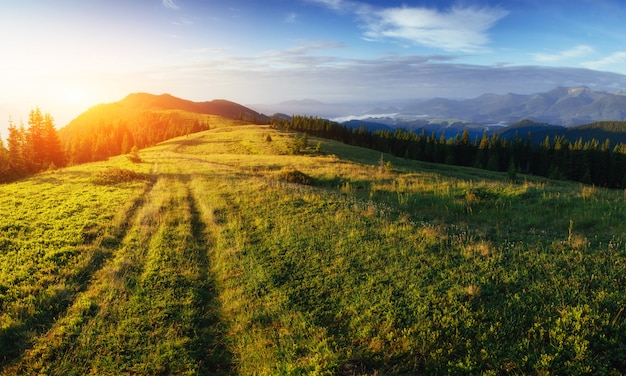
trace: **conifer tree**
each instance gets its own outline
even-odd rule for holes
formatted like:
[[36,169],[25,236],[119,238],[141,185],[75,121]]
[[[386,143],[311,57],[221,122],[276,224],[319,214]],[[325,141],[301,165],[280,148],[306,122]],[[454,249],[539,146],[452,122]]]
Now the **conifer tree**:
[[44,122],[44,117],[39,108],[39,106],[30,112],[28,125],[29,125],[27,132],[27,139],[25,151],[26,152],[25,159],[28,166],[29,172],[33,173],[42,170],[44,165],[45,153]]
[[41,110],[37,107],[29,113],[29,127],[27,132],[26,145],[26,161],[30,168],[30,172],[37,172],[47,169],[51,166],[55,166],[59,167],[65,165],[65,160],[63,151],[52,117],[49,113],[42,114]]
[[22,124],[18,129],[11,121],[8,129],[9,131],[7,142],[9,155],[8,154],[9,171],[13,178],[21,176],[26,173],[26,163],[25,158],[26,138],[25,131]]
[[54,125],[53,119],[50,114],[45,113],[42,128],[42,133],[44,149],[44,168],[47,168],[52,165],[59,167],[65,166],[65,158],[61,143]]
[[9,162],[9,151],[5,146],[3,141],[0,136],[0,183],[3,182],[9,181],[10,177]]

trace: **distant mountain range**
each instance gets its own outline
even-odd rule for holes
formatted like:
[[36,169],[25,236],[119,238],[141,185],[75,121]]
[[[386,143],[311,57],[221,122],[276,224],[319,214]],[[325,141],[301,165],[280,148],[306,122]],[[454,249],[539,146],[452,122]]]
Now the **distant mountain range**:
[[502,95],[492,94],[485,94],[473,99],[461,100],[455,100],[439,98],[413,103],[403,107],[395,116],[401,118],[417,117],[435,119],[458,119],[477,124],[511,124],[526,119],[541,123],[547,123],[556,125],[573,126],[599,121],[619,121],[626,120],[626,95],[622,92],[595,91],[585,87],[559,87],[547,92],[525,95],[511,93]]
[[601,121],[626,121],[626,94],[623,90],[614,92],[594,90],[587,87],[558,87],[547,92],[531,94],[486,94],[470,99],[460,99],[438,98],[423,100],[389,102],[374,104],[355,103],[331,104],[309,99],[283,102],[275,105],[249,105],[261,113],[270,114],[278,112],[290,115],[295,114],[318,116],[341,122],[353,120],[390,126],[405,126],[407,122],[419,120],[426,121],[470,123],[474,125],[509,125],[527,119],[539,123],[545,123],[564,126],[572,126]]
[[[618,142],[626,143],[626,94],[595,91],[585,87],[557,88],[548,92],[529,95],[507,94],[503,95],[487,94],[468,100],[436,99],[399,105],[379,105],[356,115],[344,113],[343,122],[340,117],[334,120],[350,128],[365,128],[371,131],[393,131],[398,128],[453,138],[467,129],[472,140],[496,133],[504,138],[525,137],[530,133],[534,142],[540,142],[548,137],[565,136],[571,143],[581,138],[585,141],[594,138],[602,143],[608,137],[614,145]],[[89,161],[126,152],[129,145],[143,147],[178,135],[207,129],[210,122],[201,116],[217,115],[225,118],[261,124],[269,122],[271,118],[261,112],[227,100],[196,102],[178,98],[168,94],[156,95],[136,92],[117,102],[97,105],[80,115],[58,132],[66,148],[75,148],[77,156],[75,161]],[[341,105],[329,105],[313,100],[284,102],[282,111],[271,116],[287,119],[293,114],[299,114],[326,117],[315,112],[327,108],[339,112]],[[598,124],[599,120],[611,122]],[[307,111],[307,107],[316,111]]]

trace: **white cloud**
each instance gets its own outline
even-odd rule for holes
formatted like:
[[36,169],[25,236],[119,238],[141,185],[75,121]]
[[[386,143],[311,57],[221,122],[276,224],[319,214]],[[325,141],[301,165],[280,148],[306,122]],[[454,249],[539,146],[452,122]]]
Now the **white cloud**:
[[507,16],[509,12],[498,7],[494,8],[465,7],[455,6],[446,11],[442,11],[432,8],[402,6],[404,7],[376,8],[361,2],[345,0],[308,0],[338,11],[348,11],[354,13],[362,22],[365,29],[364,36],[365,40],[389,40],[402,42],[450,51],[473,52],[483,50],[490,41],[488,31],[496,22]]
[[527,94],[546,91],[558,86],[587,86],[599,89],[626,86],[626,76],[578,68],[503,66],[498,67],[461,64],[454,62],[460,57],[451,55],[409,56],[391,55],[374,59],[362,59],[338,56],[329,50],[346,47],[340,43],[329,41],[319,41],[295,46],[289,49],[268,51],[257,55],[239,56],[224,54],[216,56],[206,56],[192,64],[164,68],[161,72],[155,71],[152,78],[161,80],[164,86],[186,82],[207,96],[206,88],[211,87],[219,96],[246,103],[273,103],[296,98],[313,98],[330,101],[387,100],[405,98],[450,97],[454,98],[473,97],[489,92],[503,94],[509,92]]
[[167,8],[174,9],[179,9],[179,7],[176,3],[176,0],[162,0],[163,6]]
[[423,46],[451,51],[471,52],[481,50],[490,42],[487,31],[499,20],[508,15],[508,11],[497,8],[454,7],[444,13],[434,9],[422,8],[403,7],[401,8],[388,8],[374,13],[367,23],[365,37],[371,39],[393,39],[412,43]]
[[595,61],[584,62],[582,65],[588,68],[598,70],[604,70],[617,72],[622,73],[626,73],[626,69],[623,67],[626,62],[626,51],[618,51],[602,59]]
[[594,49],[592,47],[585,45],[579,45],[570,49],[551,54],[545,53],[539,53],[533,54],[534,60],[541,62],[554,62],[577,58],[585,56],[594,53]]

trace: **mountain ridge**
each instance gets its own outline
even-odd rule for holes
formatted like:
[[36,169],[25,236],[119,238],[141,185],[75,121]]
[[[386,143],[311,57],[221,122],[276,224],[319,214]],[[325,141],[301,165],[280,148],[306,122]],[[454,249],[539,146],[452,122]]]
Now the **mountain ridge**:
[[578,87],[557,87],[547,92],[530,94],[493,94],[487,93],[472,99],[458,100],[436,98],[423,102],[413,103],[403,108],[399,115],[415,115],[419,114],[433,118],[456,118],[475,123],[487,124],[492,123],[506,123],[510,124],[525,119],[557,125],[571,126],[600,121],[621,121],[626,120],[626,95],[604,91],[596,91],[584,86]]
[[166,110],[170,110],[174,109],[203,114],[207,114],[220,116],[231,119],[245,120],[255,122],[265,122],[270,119],[266,116],[243,105],[224,99],[217,99],[209,101],[196,102],[180,98],[167,93],[158,95],[141,92],[130,94],[120,101],[116,102],[126,106],[144,110],[149,109]]
[[169,94],[158,95],[140,92],[130,94],[121,100],[115,102],[96,105],[83,112],[57,132],[71,164],[81,163],[105,159],[111,156],[128,153],[133,147],[142,148],[153,145],[170,138],[210,129],[213,116],[234,121],[242,121],[247,123],[260,124],[269,122],[269,117],[237,103],[221,99],[202,102],[195,102],[179,98]]

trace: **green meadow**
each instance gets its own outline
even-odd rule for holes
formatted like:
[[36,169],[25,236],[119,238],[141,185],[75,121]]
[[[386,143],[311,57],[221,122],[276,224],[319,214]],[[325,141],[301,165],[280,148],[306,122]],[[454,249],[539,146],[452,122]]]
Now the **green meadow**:
[[272,127],[229,123],[139,151],[139,164],[124,156],[47,172],[0,187],[0,375],[344,375],[461,374],[620,375],[626,371],[626,192],[517,174],[515,182],[504,174],[469,168],[421,163],[310,136],[303,146],[301,135]]

